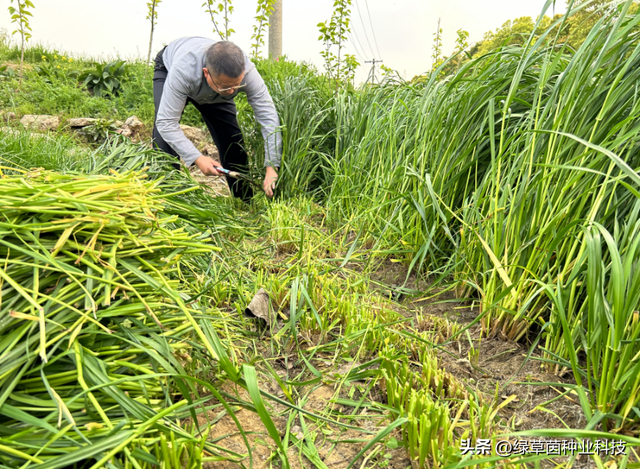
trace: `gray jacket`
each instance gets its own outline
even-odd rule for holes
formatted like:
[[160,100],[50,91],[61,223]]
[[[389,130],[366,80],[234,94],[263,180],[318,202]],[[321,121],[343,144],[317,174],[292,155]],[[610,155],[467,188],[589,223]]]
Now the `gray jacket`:
[[184,161],[190,167],[201,154],[185,136],[178,125],[188,97],[200,104],[220,103],[230,101],[240,92],[245,92],[249,103],[253,109],[265,142],[265,166],[280,167],[282,148],[281,136],[278,128],[280,123],[273,101],[262,78],[249,58],[245,54],[245,76],[243,82],[247,85],[229,96],[223,97],[209,87],[204,76],[206,50],[217,41],[201,37],[185,37],[171,42],[163,52],[162,59],[168,71],[156,119],[156,127],[161,136],[177,153]]

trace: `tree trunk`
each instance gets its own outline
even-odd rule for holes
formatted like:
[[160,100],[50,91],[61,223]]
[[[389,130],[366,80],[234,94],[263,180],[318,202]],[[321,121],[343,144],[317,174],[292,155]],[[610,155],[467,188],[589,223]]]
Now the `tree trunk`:
[[225,30],[225,35],[224,40],[228,42],[229,37],[228,28],[229,19],[228,14],[229,16],[228,7],[228,1],[224,1],[224,10]]
[[282,55],[282,22],[283,0],[276,0],[273,6],[273,10],[269,18],[268,47],[268,58],[274,60]]
[[22,38],[21,45],[21,57],[20,68],[19,85],[19,89],[21,89],[22,80],[23,76],[23,69],[24,55],[24,51],[25,45],[24,47],[25,40],[24,33],[25,32],[21,31],[21,40]]
[[148,53],[147,64],[149,64],[152,50],[152,46],[154,30],[154,25],[152,24],[150,36],[150,39]]
[[154,19],[155,13],[156,2],[154,0],[153,3],[151,14],[151,26],[150,39],[148,52],[147,63],[148,65],[150,62],[150,60],[152,48],[152,44],[154,31],[155,23]]

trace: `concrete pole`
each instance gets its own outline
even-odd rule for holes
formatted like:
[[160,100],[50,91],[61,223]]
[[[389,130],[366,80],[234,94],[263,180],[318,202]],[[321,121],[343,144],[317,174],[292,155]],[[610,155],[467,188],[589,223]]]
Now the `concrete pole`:
[[273,13],[269,18],[269,58],[272,59],[282,56],[282,6],[283,0],[276,0]]

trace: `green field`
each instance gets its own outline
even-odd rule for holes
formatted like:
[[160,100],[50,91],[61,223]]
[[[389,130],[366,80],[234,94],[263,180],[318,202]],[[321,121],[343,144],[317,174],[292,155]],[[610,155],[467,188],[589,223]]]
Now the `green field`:
[[[564,467],[640,468],[640,16],[631,0],[608,10],[576,46],[559,40],[566,17],[558,17],[520,44],[506,45],[462,62],[453,72],[449,61],[421,79],[357,88],[339,86],[310,66],[286,61],[257,60],[280,115],[285,150],[275,198],[258,195],[248,204],[219,195],[186,170],[173,170],[170,158],[149,148],[153,109],[151,67],[143,63],[127,63],[119,94],[107,98],[89,94],[78,77],[97,66],[92,60],[35,45],[26,50],[23,83],[5,69],[0,75],[0,384],[0,468],[219,468],[244,467],[307,468]],[[243,97],[236,100],[254,177],[261,178],[264,145],[251,109]],[[56,132],[40,133],[23,128],[18,119],[27,114],[56,114],[62,123]],[[133,114],[146,125],[134,142],[110,131]],[[21,50],[4,39],[0,44],[0,65],[17,70]],[[76,116],[99,119],[82,136],[64,124]],[[268,308],[257,316],[246,309],[261,288],[269,295]],[[203,128],[199,114],[189,106],[181,123]],[[582,456],[571,442],[596,448]],[[497,445],[510,454],[496,456]]]

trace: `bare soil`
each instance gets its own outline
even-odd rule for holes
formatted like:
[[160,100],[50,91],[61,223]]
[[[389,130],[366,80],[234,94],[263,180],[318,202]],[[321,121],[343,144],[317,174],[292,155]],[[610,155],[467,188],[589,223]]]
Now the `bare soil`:
[[[299,440],[311,441],[317,449],[318,455],[323,464],[332,469],[346,469],[358,452],[366,445],[366,441],[353,442],[353,440],[366,440],[367,434],[325,422],[315,423],[311,418],[305,418],[306,432],[303,431],[299,417],[295,417],[289,432]],[[245,409],[241,409],[234,414],[244,431],[248,440],[255,469],[262,469],[280,466],[276,443],[270,438],[267,430],[256,413]],[[213,427],[207,438],[220,447],[239,454],[249,454],[235,421],[226,413]],[[332,403],[337,395],[333,385],[320,385],[306,390],[304,409],[315,414],[323,414],[329,406],[340,412],[349,413],[347,409]],[[266,403],[268,409],[281,438],[285,437],[287,422],[287,408],[277,403]],[[299,446],[289,446],[287,455],[292,469],[304,469],[318,467],[303,455]],[[385,461],[389,461],[388,469],[405,469],[410,467],[410,462],[406,457],[402,448],[387,449]],[[385,426],[376,426],[376,422],[383,425],[383,418],[370,419],[365,409],[362,419],[354,419],[348,424],[372,431],[377,431]],[[233,469],[241,467],[240,463],[229,461],[214,461],[203,464],[205,469]],[[198,415],[198,424],[202,426],[218,417],[218,410]],[[260,383],[262,388],[284,399],[284,395],[276,383]],[[244,390],[236,388],[232,391],[225,385],[229,394],[237,394],[243,400],[250,401],[248,394]],[[248,455],[242,462],[246,468],[250,464]],[[396,432],[394,436],[400,440],[400,433]],[[290,435],[289,442],[294,439]]]
[[[212,176],[205,176],[194,164],[190,169],[191,176],[199,183],[209,188],[213,195],[226,197],[230,196],[230,192],[228,184],[224,177]],[[203,140],[202,142],[192,138],[193,142],[203,148],[203,155],[218,159],[218,153],[216,148],[213,144],[207,143]],[[210,137],[207,133],[207,136],[210,141]],[[200,133],[204,134],[206,133],[202,132]]]
[[[566,369],[559,374],[549,373],[540,358],[541,352],[535,348],[527,361],[531,345],[497,338],[482,338],[480,324],[469,326],[468,332],[474,348],[478,350],[478,363],[471,364],[467,355],[471,347],[466,334],[461,334],[458,340],[448,344],[437,352],[440,364],[449,372],[468,386],[489,396],[496,395],[496,384],[501,399],[515,394],[518,398],[498,414],[516,431],[535,429],[564,428],[583,428],[586,423],[583,413],[576,396],[566,396],[546,406],[547,411],[541,410],[539,406],[563,393],[565,389],[559,386],[543,385],[543,383],[576,384],[572,376]],[[428,298],[416,297],[400,297],[398,311],[407,317],[420,314],[438,317],[467,326],[480,315],[479,302],[457,301],[453,290],[438,295],[431,293]],[[428,282],[411,274],[406,282],[407,272],[403,264],[386,261],[373,276],[374,280],[393,287],[404,286],[410,290],[423,291],[427,289]]]
[[192,176],[198,183],[202,184],[210,189],[213,195],[218,196],[229,196],[230,194],[229,188],[226,180],[224,177],[212,176],[205,176],[194,164],[190,170]]

